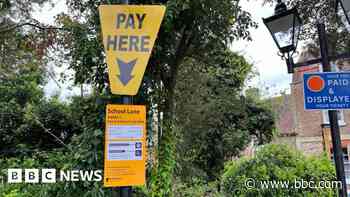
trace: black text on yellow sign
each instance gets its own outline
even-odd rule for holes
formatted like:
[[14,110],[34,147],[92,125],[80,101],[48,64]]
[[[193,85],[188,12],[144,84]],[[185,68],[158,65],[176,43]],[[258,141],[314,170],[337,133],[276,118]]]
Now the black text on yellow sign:
[[104,186],[108,187],[129,186],[144,185],[146,178],[145,174],[146,164],[146,156],[147,158],[146,149],[146,107],[141,105],[124,105],[108,104],[106,110],[105,146],[104,159]]
[[103,38],[109,74],[109,79],[112,93],[120,95],[133,95],[137,94],[140,85],[159,29],[165,10],[165,6],[146,6],[124,5],[101,5],[99,9]]

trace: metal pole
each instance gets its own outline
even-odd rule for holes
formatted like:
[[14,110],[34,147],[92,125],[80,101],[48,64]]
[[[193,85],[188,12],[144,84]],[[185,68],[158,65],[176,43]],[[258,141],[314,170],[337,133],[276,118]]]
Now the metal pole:
[[[126,186],[124,187],[120,187],[120,197],[131,197],[132,195],[132,187],[130,186]],[[132,104],[132,100],[130,96],[122,96],[122,103],[125,104]],[[129,4],[129,0],[121,0],[121,4]]]
[[[337,111],[335,110],[329,110],[329,113],[328,111],[330,125],[334,158],[336,169],[337,180],[342,182],[341,188],[339,188],[339,196],[342,197],[346,197],[347,195],[347,191],[345,175],[344,170],[343,154],[341,144],[341,140],[338,122]],[[328,52],[326,36],[325,28],[325,24],[323,23],[318,23],[317,26],[320,45],[323,72],[330,72],[331,70]]]
[[[124,187],[120,187],[120,197],[131,197],[132,195],[132,187],[130,186],[126,186]],[[125,104],[132,104],[132,100],[130,96],[122,96],[122,103]]]

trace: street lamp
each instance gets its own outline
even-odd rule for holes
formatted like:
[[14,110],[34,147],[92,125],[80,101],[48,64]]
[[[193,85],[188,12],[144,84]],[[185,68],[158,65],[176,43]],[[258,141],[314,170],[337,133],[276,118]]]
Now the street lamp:
[[341,12],[338,12],[338,13],[342,18],[343,22],[344,22],[346,18],[346,20],[349,24],[350,26],[350,17],[349,19],[350,11],[350,0],[336,0],[336,10],[339,11],[339,6],[342,12],[342,15]]
[[295,51],[297,47],[299,34],[302,26],[302,21],[300,17],[296,8],[288,10],[285,4],[280,0],[278,0],[278,3],[275,9],[275,15],[263,19],[264,24],[265,24],[272,36],[277,46],[282,54],[281,56],[285,58],[287,65],[288,69],[288,73],[293,73],[293,61],[292,56]]

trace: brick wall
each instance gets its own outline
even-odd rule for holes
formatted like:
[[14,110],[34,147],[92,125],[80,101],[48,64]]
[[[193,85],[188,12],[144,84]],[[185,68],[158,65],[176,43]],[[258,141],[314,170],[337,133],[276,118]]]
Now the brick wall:
[[323,122],[322,116],[322,112],[318,111],[305,111],[304,106],[303,93],[302,88],[302,83],[299,82],[299,83],[292,85],[292,89],[291,91],[293,99],[294,105],[293,104],[294,109],[293,109],[296,113],[296,121],[295,130],[298,135],[298,136],[309,137],[322,136],[322,130],[321,125]]
[[[325,135],[323,130],[329,132],[329,128],[323,128],[324,121],[323,112],[318,110],[310,111],[305,111],[304,108],[303,84],[302,79],[303,73],[312,72],[320,72],[320,65],[309,65],[311,66],[306,66],[296,69],[292,76],[291,89],[291,95],[288,95],[288,104],[285,104],[277,110],[278,117],[276,118],[277,124],[277,128],[280,132],[280,134],[274,142],[279,143],[287,144],[300,150],[307,154],[320,154],[325,151],[329,153],[331,146],[330,132]],[[340,130],[342,141],[342,147],[350,147],[350,110],[343,110],[345,125],[340,125]],[[350,66],[349,62],[337,62],[338,67],[342,70],[346,71],[350,71]],[[302,54],[298,62],[300,62],[315,58],[306,54]],[[290,120],[289,124],[285,122]],[[293,133],[293,136],[289,135]]]

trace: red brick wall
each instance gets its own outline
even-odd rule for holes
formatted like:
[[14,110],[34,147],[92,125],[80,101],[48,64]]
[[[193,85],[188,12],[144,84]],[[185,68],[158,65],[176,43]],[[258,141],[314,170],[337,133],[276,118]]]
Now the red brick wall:
[[318,65],[310,65],[312,66],[302,67],[302,69],[297,69],[293,75],[293,81],[291,85],[291,93],[293,100],[294,105],[294,109],[296,113],[296,125],[295,127],[299,137],[300,136],[311,137],[322,136],[322,129],[321,125],[323,122],[322,116],[322,112],[317,110],[313,111],[305,111],[304,107],[304,103],[303,86],[302,77],[303,73],[308,72],[315,72],[319,71]]
[[[310,111],[304,111],[304,101],[302,75],[306,72],[319,72],[320,65],[312,65],[310,66],[305,66],[295,70],[292,78],[291,89],[291,94],[288,98],[288,105],[284,106],[284,111],[278,113],[279,118],[277,118],[277,126],[281,132],[280,134],[296,133],[296,137],[285,135],[280,135],[279,140],[286,144],[295,143],[296,147],[307,154],[319,154],[323,152],[325,144],[323,140],[323,131],[322,124],[324,123],[322,111],[318,110]],[[342,141],[343,147],[350,143],[350,110],[344,110],[344,118],[346,125],[340,127]],[[350,70],[350,64],[341,64],[341,70]],[[298,61],[304,61],[308,59],[313,59],[313,57],[304,57]],[[327,147],[331,148],[331,139],[329,138],[329,143]],[[292,117],[286,118],[286,114],[294,116]],[[286,121],[292,121],[288,125]],[[285,111],[290,109],[290,113]]]

